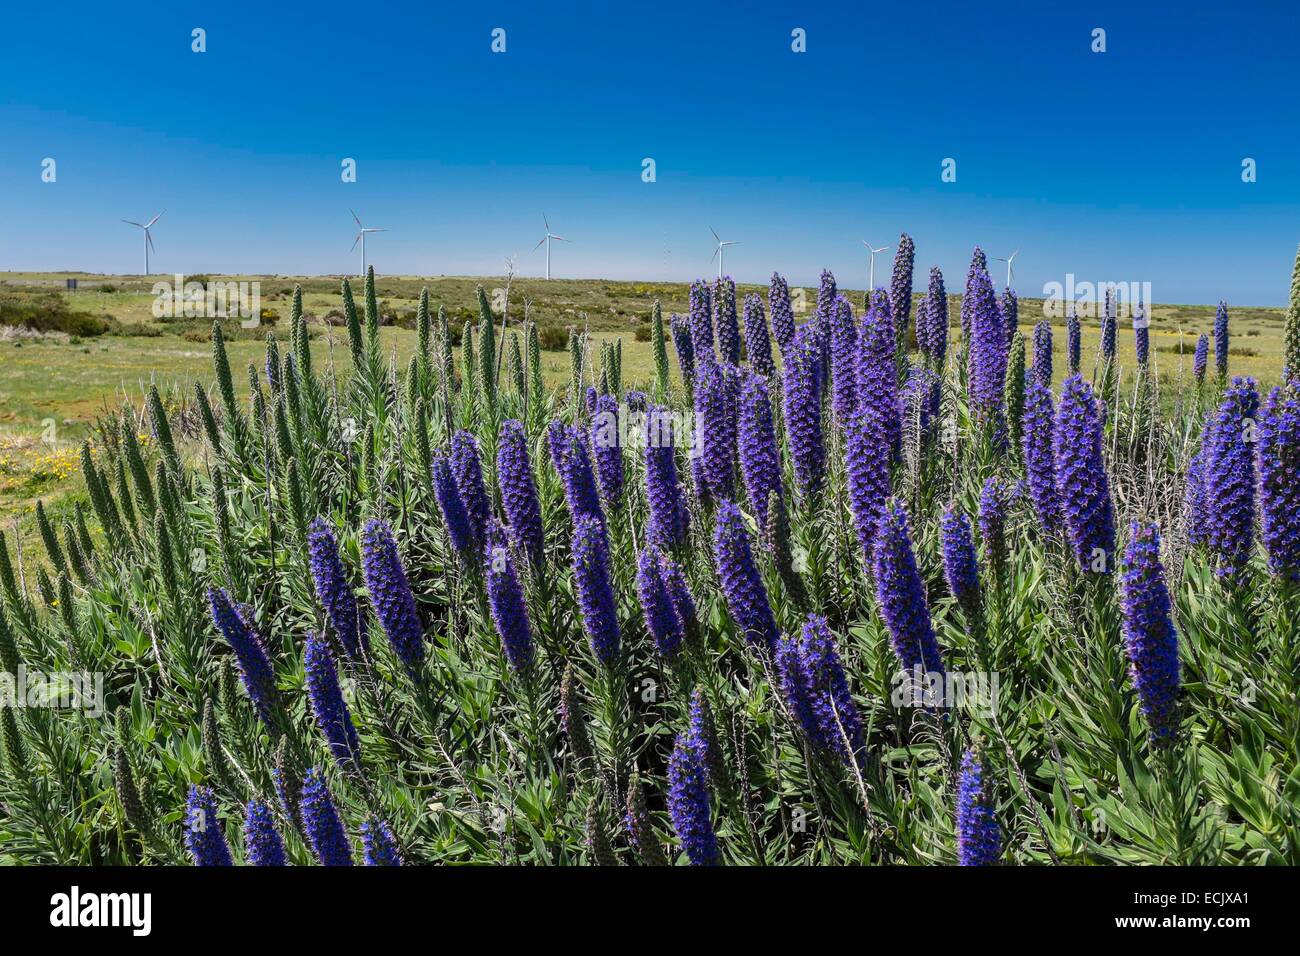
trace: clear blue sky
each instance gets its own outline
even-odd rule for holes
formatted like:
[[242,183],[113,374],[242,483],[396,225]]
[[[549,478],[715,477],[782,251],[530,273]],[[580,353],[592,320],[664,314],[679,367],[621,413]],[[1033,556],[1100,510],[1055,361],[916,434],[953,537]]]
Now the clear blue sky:
[[[728,271],[743,281],[765,281],[774,269],[805,285],[827,266],[849,287],[866,284],[864,239],[893,244],[903,229],[916,238],[918,285],[935,263],[959,289],[975,243],[997,256],[1020,246],[1015,285],[1032,296],[1049,280],[1150,281],[1156,301],[1282,305],[1300,233],[1300,14],[1291,3],[855,3],[851,4],[693,3],[324,3],[9,4],[0,36],[0,269],[140,272],[139,235],[119,222],[169,210],[156,229],[155,271],[329,273],[359,270],[349,206],[386,232],[371,243],[371,260],[384,273],[497,274],[512,253],[524,274],[541,274],[542,213],[575,244],[557,247],[553,269],[560,276],[683,279],[710,274],[711,226],[742,244],[729,250]],[[207,29],[207,53],[191,53],[191,28]],[[342,158],[357,159],[358,182],[340,182]],[[57,159],[57,183],[41,183],[42,158]],[[507,53],[490,52],[492,28],[507,30]],[[807,30],[807,53],[790,52],[792,28]],[[1107,30],[1107,53],[1090,52],[1092,28]],[[1258,182],[1241,182],[1242,158],[1258,161]],[[939,181],[944,157],[957,160],[957,182]],[[657,183],[641,182],[642,158],[656,159]]]

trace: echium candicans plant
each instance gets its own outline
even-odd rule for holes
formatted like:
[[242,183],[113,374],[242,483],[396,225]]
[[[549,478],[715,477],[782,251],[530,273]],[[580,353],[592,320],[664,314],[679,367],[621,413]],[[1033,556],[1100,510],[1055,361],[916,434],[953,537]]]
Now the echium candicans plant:
[[[963,346],[968,352],[971,346],[972,330],[973,306],[975,299],[975,285],[982,272],[987,279],[987,258],[982,249],[977,246],[974,250],[966,281],[960,312],[963,341]],[[992,291],[990,285],[990,296]]]
[[648,546],[638,554],[636,580],[638,597],[648,631],[660,656],[668,661],[672,661],[680,650],[685,637],[684,626],[680,616],[664,581],[660,557],[656,549]]
[[738,446],[741,472],[751,508],[760,527],[766,526],[769,497],[774,492],[779,498],[782,494],[781,462],[773,419],[773,411],[764,379],[749,371],[743,381],[739,405]]
[[999,299],[998,307],[1002,320],[1004,333],[1008,345],[1018,330],[1018,298],[1014,290],[1010,288],[1006,288]]
[[1055,411],[1050,387],[1035,377],[1026,383],[1022,430],[1022,450],[1029,494],[1041,529],[1049,533],[1059,527],[1061,518],[1059,497],[1057,492],[1054,447]]
[[1203,467],[1207,543],[1216,557],[1216,573],[1220,579],[1232,579],[1245,571],[1254,546],[1254,532],[1256,480],[1254,448],[1256,443],[1259,402],[1254,379],[1235,377],[1225,393],[1214,419]]
[[673,313],[670,317],[670,329],[682,379],[688,393],[692,391],[694,383],[694,347],[688,318]]
[[564,488],[566,500],[571,516],[575,521],[582,516],[589,516],[604,525],[605,519],[587,445],[581,432],[575,427],[566,425],[558,419],[554,419],[548,428],[548,443],[553,464]]
[[186,849],[187,848],[196,866],[232,866],[233,862],[221,822],[218,816],[216,799],[211,787],[190,785],[184,823]]
[[885,506],[876,539],[874,555],[874,574],[877,600],[896,656],[903,670],[910,673],[919,665],[927,673],[942,674],[946,672],[941,652],[933,629],[923,583],[918,570],[909,532],[906,514],[900,505],[892,499]]
[[474,536],[468,512],[458,489],[449,459],[443,452],[434,454],[432,465],[432,480],[435,497],[453,549],[462,556],[472,554],[474,547]]
[[734,281],[728,276],[715,281],[713,297],[713,305],[719,360],[735,365],[739,364],[741,357],[741,342],[736,303],[736,294]]
[[1025,343],[1023,335],[1018,331],[1013,334],[1008,355],[1004,386],[1004,406],[1008,442],[1013,456],[1019,454],[1021,445],[1026,378],[1025,355]]
[[1262,540],[1267,551],[1270,572],[1289,582],[1300,582],[1300,402],[1290,389],[1273,388],[1267,397],[1259,420],[1256,449],[1258,466]]
[[1033,337],[1032,373],[1035,381],[1039,382],[1046,386],[1051,387],[1053,372],[1053,357],[1052,352],[1053,340],[1051,324],[1049,320],[1044,319],[1035,326]]
[[499,433],[496,463],[497,477],[503,508],[512,540],[533,567],[539,567],[544,559],[544,526],[536,483],[528,451],[527,439],[523,423],[515,419],[508,419],[502,423]]
[[360,829],[363,851],[363,863],[368,866],[402,866],[403,860],[396,839],[389,825],[380,818],[372,816],[361,825]]
[[309,702],[318,727],[325,738],[331,753],[343,770],[359,772],[361,768],[360,740],[342,693],[334,660],[327,641],[319,634],[309,633],[305,641],[304,666]]
[[824,481],[826,456],[823,435],[816,340],[805,325],[796,335],[785,357],[783,390],[785,423],[796,488],[801,499],[806,503],[811,501],[821,489]]
[[1002,854],[1001,830],[997,817],[992,785],[982,749],[978,745],[965,752],[959,769],[956,809],[957,854],[959,866],[987,866],[997,864]]
[[874,550],[876,535],[884,505],[890,494],[890,442],[881,411],[864,399],[845,424],[845,469],[848,498],[859,546],[869,568]]
[[971,298],[968,385],[969,397],[975,417],[986,423],[994,421],[1000,416],[1008,354],[1004,327],[988,272],[976,272],[969,285]]
[[711,298],[708,284],[701,279],[692,282],[689,292],[689,330],[695,358],[700,363],[715,358],[711,308]]
[[1122,571],[1122,631],[1140,708],[1146,721],[1151,742],[1156,746],[1166,746],[1176,739],[1179,725],[1177,709],[1180,678],[1178,639],[1171,615],[1171,605],[1160,555],[1160,539],[1155,525],[1133,521],[1130,526]]
[[415,600],[392,533],[387,524],[379,519],[370,519],[365,525],[361,537],[363,570],[366,587],[379,622],[394,652],[411,676],[416,676],[424,660],[423,627],[420,621]]
[[1065,526],[1078,563],[1082,569],[1108,574],[1112,567],[1115,543],[1115,517],[1102,448],[1103,419],[1101,409],[1089,386],[1077,375],[1065,380],[1056,417],[1054,443],[1056,485]]
[[276,828],[270,808],[264,803],[258,800],[252,800],[247,803],[244,829],[245,861],[251,866],[286,866],[286,858],[282,840]]
[[678,474],[674,447],[675,435],[672,414],[665,406],[651,405],[644,419],[645,437],[644,450],[646,495],[648,510],[646,535],[649,541],[662,548],[674,548],[684,543],[689,531],[690,516]]
[[1226,302],[1221,300],[1218,304],[1214,324],[1214,337],[1216,370],[1220,378],[1226,379],[1228,370],[1230,334],[1229,329],[1229,315]]
[[609,511],[616,511],[622,506],[624,481],[624,467],[620,424],[621,416],[618,399],[609,393],[597,397],[590,426],[590,437],[601,500]]
[[986,561],[996,580],[1001,580],[1008,558],[1009,551],[1006,538],[1006,525],[1011,494],[1011,490],[1005,481],[995,475],[987,479],[982,487],[979,499],[978,522]]
[[823,344],[827,343],[826,335],[828,331],[826,327],[831,315],[831,310],[838,294],[836,280],[831,271],[823,269],[820,276],[814,317],[818,326],[816,330]]
[[707,361],[699,365],[694,398],[697,432],[695,453],[699,455],[702,473],[708,492],[713,497],[732,497],[735,489],[735,468],[737,433],[738,370],[732,364]]
[[661,572],[667,591],[683,627],[683,632],[688,640],[693,640],[700,630],[696,604],[681,567],[666,554],[661,554],[660,558]]
[[1198,386],[1203,384],[1206,375],[1208,364],[1209,340],[1208,336],[1202,332],[1198,337],[1194,351],[1193,364],[1193,374]]
[[889,292],[890,309],[896,328],[896,336],[899,352],[905,352],[907,345],[906,339],[912,304],[912,290],[915,254],[915,246],[911,237],[905,233],[901,233],[894,261]]
[[365,620],[360,614],[354,593],[340,556],[338,542],[333,530],[324,518],[318,517],[311,522],[307,537],[308,557],[315,591],[342,649],[350,660],[359,660],[368,648],[368,638]]
[[1132,320],[1134,332],[1136,360],[1140,366],[1147,366],[1149,362],[1150,340],[1149,318],[1146,313],[1141,302],[1139,300],[1134,311]]
[[509,666],[517,673],[526,672],[534,658],[532,632],[523,592],[507,542],[504,528],[494,520],[490,529],[484,555],[484,572],[490,614]]
[[721,587],[730,614],[747,643],[770,651],[774,650],[779,634],[769,597],[756,562],[743,516],[734,503],[725,500],[718,503],[715,521],[714,551]]
[[251,624],[251,616],[235,605],[224,589],[210,588],[208,594],[212,618],[218,631],[234,653],[242,682],[259,718],[269,727],[274,727],[279,707],[273,668],[263,641]]
[[487,529],[491,516],[491,503],[484,483],[478,441],[469,431],[459,430],[452,437],[450,449],[450,461],[458,492],[468,515],[475,546],[481,548],[486,539]]
[[[926,353],[935,369],[943,367],[947,349],[949,332],[949,307],[942,272],[938,266],[933,266],[930,271],[928,291],[925,299]],[[918,313],[918,333],[921,326],[921,317]]]
[[942,398],[942,378],[934,369],[924,365],[911,364],[900,392],[900,403],[906,428],[915,426],[921,438],[930,435],[931,427],[939,420]]
[[743,318],[747,358],[754,371],[765,378],[769,378],[774,374],[775,369],[766,317],[760,296],[755,293],[750,293],[745,296],[743,306]]
[[1081,325],[1076,308],[1072,304],[1067,313],[1066,321],[1067,329],[1067,376],[1078,374],[1080,370],[1081,360]]
[[777,667],[782,694],[796,719],[815,749],[833,756],[848,766],[861,767],[865,756],[865,737],[861,718],[855,703],[827,619],[821,616],[809,615],[799,635],[781,639],[776,655]]
[[856,373],[858,406],[876,417],[876,424],[892,458],[896,458],[901,451],[902,423],[895,349],[895,329],[890,313],[889,300],[881,289],[873,292],[869,310],[863,318],[859,332]]
[[667,777],[668,787],[667,803],[670,819],[690,863],[697,866],[717,865],[720,861],[720,854],[712,819],[712,797],[707,780],[707,772],[700,743],[687,732],[678,735],[669,760]]
[[300,809],[304,832],[309,846],[318,863],[323,866],[353,866],[350,843],[331,794],[325,774],[321,768],[312,768],[307,773],[303,782],[300,800]]
[[852,412],[856,402],[858,387],[857,366],[857,324],[850,301],[843,296],[837,296],[831,307],[829,319],[830,352],[832,372],[832,408],[837,422],[843,423]]
[[1116,304],[1113,291],[1108,287],[1104,295],[1100,344],[1100,352],[1103,362],[1112,362],[1115,358],[1117,346],[1117,329]]
[[572,557],[575,589],[584,627],[594,656],[602,665],[611,666],[617,661],[620,650],[620,630],[617,618],[615,597],[611,581],[609,546],[605,525],[588,515],[582,515],[574,518]]
[[768,305],[771,316],[773,337],[775,337],[778,347],[784,355],[794,337],[796,329],[788,285],[785,278],[774,272],[769,286]]
[[970,520],[955,504],[951,504],[944,510],[940,520],[940,536],[941,554],[945,580],[952,595],[967,617],[968,624],[974,625],[980,617],[982,605],[982,596],[977,559],[973,540]]

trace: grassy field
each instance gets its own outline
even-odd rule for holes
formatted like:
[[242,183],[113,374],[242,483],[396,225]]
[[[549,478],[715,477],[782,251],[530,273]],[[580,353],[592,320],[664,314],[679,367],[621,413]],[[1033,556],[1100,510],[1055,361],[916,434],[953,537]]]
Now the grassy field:
[[[149,384],[156,381],[165,394],[188,395],[195,381],[211,386],[210,322],[205,319],[158,320],[153,317],[153,283],[169,276],[110,276],[81,273],[0,273],[0,302],[25,303],[56,297],[69,309],[109,321],[109,332],[91,337],[52,333],[32,336],[0,325],[0,522],[26,533],[38,497],[57,514],[84,494],[76,462],[79,447],[103,412],[129,402],[138,407]],[[510,288],[508,315],[511,325],[527,316],[542,328],[587,327],[600,339],[622,338],[625,382],[647,382],[652,368],[648,334],[650,313],[657,298],[667,314],[688,309],[688,284],[553,280],[515,278]],[[221,276],[221,280],[260,280],[263,309],[270,310],[267,324],[255,330],[232,329],[227,338],[232,367],[261,365],[267,333],[285,339],[292,288],[300,284],[313,337],[341,372],[350,364],[345,334],[341,326],[340,276]],[[475,288],[504,289],[503,277],[386,276],[376,282],[385,346],[403,369],[415,344],[414,315],[421,288],[428,287],[432,309],[445,305],[453,328],[477,317]],[[1237,308],[1231,309],[1231,371],[1271,384],[1280,376],[1284,314],[1281,309]],[[1191,379],[1191,352],[1198,334],[1213,330],[1214,307],[1158,304],[1152,310],[1152,361],[1162,379],[1174,384]],[[564,350],[544,353],[545,373],[552,384],[568,379],[569,359]],[[1027,337],[1044,314],[1042,300],[1024,299],[1020,306],[1020,326]],[[1095,323],[1085,323],[1083,343],[1086,370],[1100,338]],[[1057,377],[1064,366],[1064,322],[1054,322]],[[1133,367],[1133,342],[1121,323],[1120,364]],[[766,287],[740,285],[736,296],[758,292],[766,303]],[[949,314],[957,325],[959,300],[952,296]],[[79,291],[65,292],[65,279],[76,277]],[[840,290],[860,304],[863,290]],[[807,303],[815,302],[816,288],[804,289]]]

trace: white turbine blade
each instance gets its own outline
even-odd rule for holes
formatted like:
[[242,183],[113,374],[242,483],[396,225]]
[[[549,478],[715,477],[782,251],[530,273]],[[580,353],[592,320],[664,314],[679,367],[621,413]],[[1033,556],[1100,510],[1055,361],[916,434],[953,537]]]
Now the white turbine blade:
[[356,245],[362,240],[363,233],[359,232],[354,240],[353,245],[350,250],[351,251],[355,250]]
[[146,224],[145,228],[151,227],[165,214],[166,210],[164,210],[158,214]]
[[715,250],[714,254],[711,258],[711,262],[717,259],[718,255],[722,248],[721,243]]
[[544,225],[546,230],[549,235],[549,223],[543,213]]
[[535,251],[543,245],[546,241],[548,237],[544,237],[534,246],[532,251]]
[[1019,247],[1009,256],[1008,261],[1013,260],[1019,253]]
[[552,235],[551,238],[559,241],[568,242],[572,241],[557,235]]
[[370,228],[364,231],[372,233],[390,231],[386,228]]
[[143,224],[133,221],[123,219],[122,222],[141,228],[145,228]]
[[360,229],[362,224],[354,210],[350,208],[349,210],[357,224]]
[[148,244],[151,250],[155,248],[152,239],[151,234],[146,228],[145,233],[145,237]]
[[717,242],[721,242],[720,238],[716,232],[712,227],[709,227],[712,234]]

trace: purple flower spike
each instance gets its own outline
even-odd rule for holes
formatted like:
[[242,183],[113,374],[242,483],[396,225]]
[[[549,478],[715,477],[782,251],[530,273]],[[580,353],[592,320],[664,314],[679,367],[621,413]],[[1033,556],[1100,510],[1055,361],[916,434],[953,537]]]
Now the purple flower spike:
[[1080,568],[1101,573],[1109,573],[1113,564],[1115,543],[1115,519],[1102,450],[1103,421],[1101,411],[1089,386],[1076,374],[1065,381],[1057,414],[1054,439],[1056,470],[1055,478],[1064,522]]
[[971,283],[969,374],[968,386],[974,413],[983,421],[994,421],[1001,412],[1008,354],[1006,347],[1005,327],[995,299],[992,285],[987,272],[978,272]]
[[774,273],[770,282],[768,303],[771,316],[773,334],[782,353],[784,355],[794,337],[796,328],[791,305],[789,289],[785,279],[778,274]]
[[622,505],[624,482],[624,469],[621,442],[620,415],[619,402],[611,395],[602,395],[597,399],[590,427],[590,442],[593,452],[601,498],[607,508],[614,512]]
[[323,771],[319,768],[311,768],[305,776],[301,796],[301,812],[304,831],[309,845],[319,864],[323,866],[353,866],[351,848],[347,835],[331,794]]
[[593,517],[604,527],[605,519],[588,450],[580,432],[557,419],[551,422],[548,432],[548,441],[553,464],[563,484],[570,515],[575,521],[582,516]]
[[1202,383],[1205,378],[1208,362],[1209,340],[1208,336],[1202,332],[1198,338],[1195,348],[1193,362],[1193,373],[1197,383]]
[[331,527],[323,518],[316,517],[309,527],[307,539],[309,561],[315,592],[340,643],[348,657],[353,660],[359,660],[367,643],[366,628],[340,557],[337,539]]
[[305,642],[304,663],[308,695],[315,720],[327,742],[331,753],[342,769],[360,771],[360,745],[358,736],[339,684],[336,666],[328,644],[320,635],[309,633]]
[[723,277],[715,281],[713,303],[717,341],[720,361],[738,366],[741,358],[741,343],[739,326],[737,316],[735,284],[730,277]]
[[1217,308],[1214,326],[1214,335],[1216,370],[1221,377],[1227,377],[1229,354],[1229,316],[1226,302],[1220,301]]
[[747,642],[773,650],[779,637],[769,598],[753,555],[750,541],[741,512],[732,502],[719,501],[715,524],[715,555],[719,576],[729,612]]
[[969,518],[951,504],[941,516],[940,525],[941,548],[945,579],[953,596],[970,621],[978,617],[982,603],[978,566]]
[[798,638],[782,638],[777,649],[776,660],[782,694],[810,742],[817,750],[831,755],[848,766],[861,766],[865,753],[865,740],[862,722],[837,651],[835,640],[824,617],[810,615],[806,621]]
[[603,664],[611,666],[620,654],[620,631],[617,619],[615,598],[611,582],[609,564],[609,546],[604,525],[590,516],[583,515],[575,520],[573,538],[572,559],[576,593],[583,622],[594,656]]
[[1001,857],[1001,831],[996,815],[991,786],[981,751],[976,749],[965,752],[959,772],[956,817],[958,861],[961,866],[994,866]]
[[377,617],[396,655],[412,676],[416,675],[424,659],[423,632],[415,601],[391,531],[386,523],[372,518],[365,526],[362,535],[362,556],[365,582]]
[[1261,535],[1267,551],[1271,573],[1293,582],[1300,581],[1300,400],[1290,393],[1274,387],[1266,400],[1258,426],[1257,457],[1261,511]]
[[1159,552],[1159,538],[1156,526],[1132,522],[1124,557],[1122,601],[1123,633],[1140,707],[1147,722],[1151,742],[1157,746],[1165,746],[1176,738],[1178,730],[1177,701],[1180,683],[1180,668],[1177,635],[1172,622],[1170,602]]
[[636,581],[639,599],[647,628],[661,657],[669,661],[673,660],[680,650],[685,635],[684,626],[663,578],[660,557],[653,548],[642,549],[638,559]]
[[755,293],[749,293],[744,298],[743,314],[746,348],[749,363],[755,372],[766,379],[771,377],[775,371],[770,339],[763,305],[760,296]]
[[721,860],[711,817],[711,797],[700,743],[688,734],[679,734],[669,760],[668,775],[668,810],[673,826],[692,865],[701,866],[717,865]]
[[1067,375],[1079,374],[1081,362],[1081,327],[1076,308],[1072,305],[1067,314],[1067,347],[1068,363]]
[[713,362],[702,365],[698,370],[695,394],[695,411],[698,421],[698,440],[702,442],[702,447],[698,448],[702,474],[709,494],[715,498],[733,496],[735,488],[735,468],[737,433],[738,370],[731,364]]
[[683,381],[688,389],[693,388],[694,378],[695,356],[689,320],[679,314],[671,314],[670,319],[670,327],[675,351],[678,357],[679,367]]
[[909,674],[919,665],[927,673],[946,674],[944,663],[933,629],[923,583],[917,568],[905,512],[895,501],[889,501],[882,516],[875,548],[874,565],[877,597],[893,648],[903,670]]
[[1244,572],[1253,549],[1256,481],[1253,436],[1259,405],[1254,379],[1235,377],[1228,388],[1214,420],[1204,465],[1203,476],[1206,502],[1213,502],[1213,507],[1205,508],[1208,544],[1217,557],[1217,574],[1222,579],[1232,579]]
[[690,517],[677,470],[674,448],[675,435],[673,417],[663,406],[651,405],[644,419],[645,439],[645,477],[648,507],[647,539],[659,547],[670,549],[684,543],[688,534]]
[[496,467],[503,508],[513,541],[534,567],[540,566],[544,558],[544,528],[537,488],[528,451],[525,431],[521,422],[511,419],[503,422],[499,433]]
[[929,286],[925,300],[926,322],[927,329],[926,338],[927,351],[936,367],[942,367],[946,354],[949,330],[949,319],[948,302],[942,273],[938,266],[931,268]]
[[1033,349],[1032,372],[1034,380],[1050,388],[1052,382],[1053,368],[1052,343],[1053,336],[1050,321],[1044,319],[1035,327],[1033,337]]
[[530,623],[522,589],[515,568],[513,558],[507,545],[504,530],[499,524],[494,524],[484,556],[486,584],[490,613],[508,663],[515,672],[523,672],[531,665],[534,655]]
[[910,317],[915,254],[914,241],[905,233],[901,233],[892,270],[889,294],[890,308],[896,327],[898,341],[904,342]]
[[459,554],[468,556],[474,549],[474,535],[469,516],[456,484],[449,459],[440,452],[435,454],[432,466],[434,492],[453,548]]
[[450,460],[458,491],[463,502],[470,521],[470,526],[476,546],[481,547],[486,538],[488,523],[491,519],[491,505],[484,483],[478,444],[473,435],[464,430],[455,432],[451,442]]
[[250,614],[240,612],[224,589],[212,588],[208,594],[212,617],[218,631],[234,653],[241,679],[258,716],[267,727],[273,727],[278,699],[273,668],[263,640],[252,626]]
[[750,504],[760,527],[766,527],[769,495],[775,493],[778,497],[782,496],[781,464],[776,438],[772,409],[764,379],[750,373],[743,384],[740,401],[738,443],[741,471]]
[[260,801],[252,800],[247,804],[244,830],[245,852],[245,859],[248,865],[257,866],[286,866],[286,858],[282,840],[276,828],[270,808]]
[[1022,445],[1030,496],[1042,530],[1049,532],[1060,526],[1061,519],[1060,504],[1056,483],[1056,469],[1054,455],[1054,424],[1055,412],[1050,388],[1034,378],[1027,383],[1022,423]]
[[703,280],[697,280],[691,284],[689,295],[689,310],[690,336],[697,364],[702,365],[715,359],[714,342],[711,314],[711,298],[708,284]]
[[832,408],[838,422],[845,422],[855,407],[858,389],[857,362],[857,325],[851,305],[845,297],[839,295],[833,303],[829,320],[831,365],[832,369]]
[[787,354],[784,369],[784,414],[797,492],[805,502],[810,501],[821,489],[825,473],[825,452],[822,427],[820,394],[815,340],[801,331],[796,336]]
[[196,866],[232,866],[233,862],[221,823],[218,817],[216,800],[212,789],[208,787],[191,785],[188,796],[185,818],[185,844]]
[[901,450],[902,420],[895,353],[895,326],[890,316],[888,300],[881,289],[873,294],[871,307],[863,320],[859,341],[857,377],[858,385],[858,407],[876,419],[876,425],[886,444],[891,458],[897,458]]

